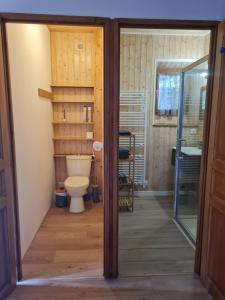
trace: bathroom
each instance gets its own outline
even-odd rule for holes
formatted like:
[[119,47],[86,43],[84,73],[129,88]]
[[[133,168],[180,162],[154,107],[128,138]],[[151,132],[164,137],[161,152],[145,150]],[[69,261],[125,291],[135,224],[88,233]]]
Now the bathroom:
[[197,220],[199,200],[199,185],[201,168],[202,148],[204,141],[204,125],[207,94],[208,57],[210,44],[210,31],[204,30],[181,30],[122,28],[120,32],[120,105],[119,160],[119,194],[118,198],[119,214],[119,273],[125,275],[136,276],[159,274],[190,274],[194,272],[195,245],[197,238]]
[[103,27],[50,25],[44,24],[29,24],[7,23],[7,43],[14,131],[14,140],[17,186],[21,252],[23,279],[48,278],[59,276],[71,276],[84,277],[88,275],[102,276],[103,270],[103,187],[104,183],[103,144]]

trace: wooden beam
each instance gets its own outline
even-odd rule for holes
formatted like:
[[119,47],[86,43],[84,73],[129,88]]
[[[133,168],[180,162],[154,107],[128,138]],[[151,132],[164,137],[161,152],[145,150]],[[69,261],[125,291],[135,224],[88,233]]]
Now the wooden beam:
[[38,96],[41,97],[46,98],[52,100],[53,98],[53,94],[52,93],[47,91],[43,89],[38,88]]

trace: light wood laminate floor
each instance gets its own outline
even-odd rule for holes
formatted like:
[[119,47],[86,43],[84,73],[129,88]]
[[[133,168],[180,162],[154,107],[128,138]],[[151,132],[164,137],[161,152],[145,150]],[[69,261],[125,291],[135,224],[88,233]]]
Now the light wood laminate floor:
[[172,214],[173,204],[172,197],[148,197],[144,198],[135,198],[134,205],[134,212],[121,211],[119,215],[119,274],[126,276],[138,276],[160,274],[192,274],[194,269],[194,259],[195,251],[184,236],[176,226],[172,219]]
[[[135,277],[120,277],[117,279],[105,280],[102,276],[102,205],[98,204],[91,207],[89,206],[84,214],[78,215],[67,214],[69,213],[63,209],[52,208],[49,212],[25,257],[23,263],[24,277],[8,300],[56,300],[70,300],[74,299],[97,300],[197,300],[212,300],[200,281],[194,274],[188,275],[178,275]],[[165,240],[166,226],[173,227],[172,231],[176,232],[176,228],[164,222],[169,222],[169,218],[165,218],[167,215],[163,208],[164,214],[160,213],[160,218],[164,220],[162,227],[164,234],[161,242],[158,236],[156,245],[167,245],[167,251],[172,250],[171,245],[171,241]],[[155,213],[162,211],[158,203],[146,203],[143,201],[135,204],[136,211],[134,215],[139,216],[139,222],[143,211],[147,208],[154,208]],[[165,261],[166,253],[158,252],[152,245],[149,249],[155,249],[155,255],[151,252],[147,258],[156,259],[157,263]],[[159,215],[157,218],[153,217],[150,223],[157,233],[159,229]],[[139,231],[141,225],[136,224],[132,233],[138,238]],[[139,238],[150,240],[143,230]],[[123,224],[129,223],[127,218],[133,214],[127,214],[126,218],[124,216]],[[139,256],[140,261],[146,260],[146,253],[143,257]],[[152,233],[152,239],[146,244],[149,246],[155,235]],[[129,246],[130,244],[129,240],[125,239]],[[126,238],[130,237],[127,231]],[[140,210],[138,214],[138,206]]]
[[103,273],[103,208],[102,203],[94,204],[90,203],[86,203],[86,211],[80,214],[73,214],[68,212],[68,208],[60,208],[52,207],[48,213],[24,257],[22,267],[24,279],[32,279],[37,278],[42,279],[60,277],[60,276],[77,278],[84,277],[101,277]]
[[90,279],[64,280],[60,279],[51,286],[47,285],[37,286],[27,285],[29,286],[22,285],[17,287],[13,294],[9,298],[9,300],[56,300],[54,299],[63,300],[81,299],[88,300],[152,300],[213,300],[202,285],[199,279],[192,275],[180,276],[162,276],[140,277],[119,278],[111,280],[97,279]]

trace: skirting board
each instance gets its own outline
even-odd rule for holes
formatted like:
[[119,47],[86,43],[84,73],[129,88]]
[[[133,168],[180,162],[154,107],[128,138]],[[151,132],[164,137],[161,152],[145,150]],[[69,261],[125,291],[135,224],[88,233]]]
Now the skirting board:
[[134,194],[137,197],[141,197],[156,196],[172,196],[174,195],[174,191],[135,191]]

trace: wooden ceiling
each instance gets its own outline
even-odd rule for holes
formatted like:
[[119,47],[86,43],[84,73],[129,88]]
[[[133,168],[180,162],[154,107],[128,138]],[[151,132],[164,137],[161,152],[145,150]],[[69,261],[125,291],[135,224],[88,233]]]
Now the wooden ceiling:
[[133,28],[122,28],[121,31],[122,34],[131,34],[150,35],[166,35],[185,36],[205,36],[211,33],[210,32],[209,30],[186,30],[168,29],[151,29]]

